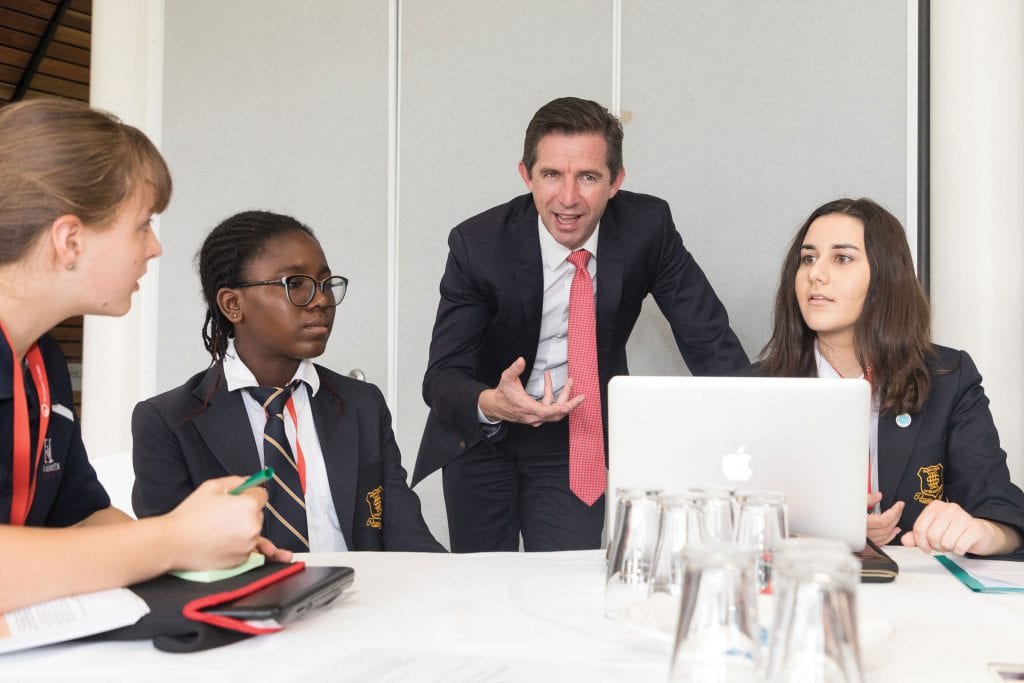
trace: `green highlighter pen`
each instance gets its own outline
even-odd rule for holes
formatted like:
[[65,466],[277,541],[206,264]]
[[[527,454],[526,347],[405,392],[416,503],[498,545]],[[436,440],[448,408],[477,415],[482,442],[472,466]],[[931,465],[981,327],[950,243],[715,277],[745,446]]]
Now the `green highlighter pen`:
[[242,483],[233,489],[229,491],[230,494],[237,495],[254,486],[259,485],[273,478],[274,476],[274,471],[272,467],[266,467],[251,476]]

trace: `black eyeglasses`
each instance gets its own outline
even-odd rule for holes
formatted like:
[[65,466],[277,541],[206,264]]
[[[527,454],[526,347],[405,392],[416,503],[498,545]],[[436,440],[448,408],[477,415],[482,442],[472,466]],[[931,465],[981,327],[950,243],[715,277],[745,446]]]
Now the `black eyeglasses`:
[[288,300],[293,305],[303,307],[312,302],[318,289],[324,293],[327,299],[327,305],[334,307],[341,303],[347,293],[348,279],[342,276],[331,276],[318,281],[308,275],[290,275],[277,280],[269,280],[235,284],[236,288],[266,285],[283,285]]

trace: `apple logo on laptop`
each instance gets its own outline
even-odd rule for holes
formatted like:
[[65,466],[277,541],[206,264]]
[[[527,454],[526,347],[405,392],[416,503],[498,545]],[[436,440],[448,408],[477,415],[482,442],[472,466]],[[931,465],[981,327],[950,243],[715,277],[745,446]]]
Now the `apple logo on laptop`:
[[740,481],[744,482],[750,479],[752,472],[750,464],[751,455],[745,452],[745,445],[741,445],[735,452],[725,454],[722,458],[721,464],[723,472],[729,481]]

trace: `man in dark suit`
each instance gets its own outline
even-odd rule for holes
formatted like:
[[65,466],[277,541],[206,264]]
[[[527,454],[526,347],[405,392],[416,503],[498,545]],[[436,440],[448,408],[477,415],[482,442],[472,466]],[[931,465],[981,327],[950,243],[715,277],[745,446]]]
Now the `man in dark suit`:
[[606,386],[611,376],[628,373],[625,346],[647,295],[652,294],[671,327],[683,359],[694,374],[727,374],[748,362],[719,298],[684,245],[663,199],[618,190],[623,182],[621,123],[596,102],[562,97],[543,106],[528,125],[519,171],[530,193],[476,216],[453,229],[422,393],[431,409],[414,469],[413,485],[441,467],[452,549],[456,552],[517,550],[521,532],[526,550],[555,550],[599,547],[604,514]]
[[[422,517],[418,497],[409,489],[384,398],[377,386],[340,375],[324,367],[308,363],[320,386],[308,401],[323,457],[330,498],[345,545],[350,550],[374,550],[446,552],[430,533]],[[133,506],[138,518],[169,512],[204,480],[229,475],[250,475],[262,467],[241,391],[229,391],[222,360],[177,388],[137,404],[132,418],[133,450],[136,478],[133,490]],[[235,361],[233,347],[229,347],[229,362]]]

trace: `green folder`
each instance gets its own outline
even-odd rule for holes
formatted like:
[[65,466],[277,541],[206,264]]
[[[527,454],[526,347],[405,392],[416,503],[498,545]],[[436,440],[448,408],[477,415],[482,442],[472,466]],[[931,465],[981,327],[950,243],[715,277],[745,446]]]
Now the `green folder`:
[[[1024,584],[1018,586],[1010,585],[992,585],[984,583],[952,559],[945,555],[936,555],[935,558],[962,583],[974,592],[987,593],[1024,593]],[[1005,581],[1000,581],[1001,584],[1010,583]],[[992,562],[998,562],[998,560],[992,560]]]

